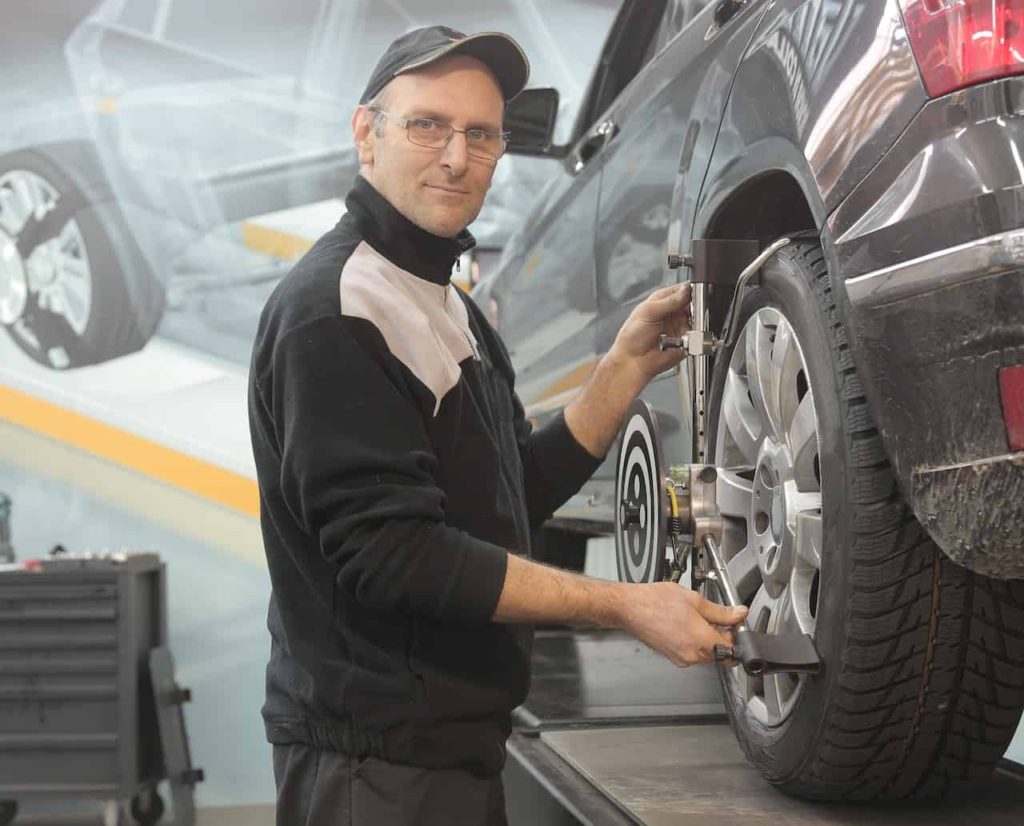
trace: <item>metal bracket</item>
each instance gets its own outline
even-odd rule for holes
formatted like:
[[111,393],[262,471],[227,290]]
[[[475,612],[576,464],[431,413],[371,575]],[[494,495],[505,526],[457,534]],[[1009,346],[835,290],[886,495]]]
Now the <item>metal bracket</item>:
[[[792,241],[788,236],[775,241],[762,250],[759,241],[710,239],[694,239],[692,256],[669,255],[669,268],[689,267],[691,271],[692,297],[692,330],[678,338],[662,336],[659,342],[660,350],[682,348],[689,360],[693,408],[692,465],[671,469],[670,478],[686,495],[678,506],[678,528],[689,528],[694,555],[693,583],[711,582],[715,584],[725,605],[737,608],[742,604],[718,546],[722,533],[722,518],[717,506],[717,469],[706,463],[707,410],[710,366],[707,357],[720,348],[734,345],[741,303],[747,287],[757,282],[760,270],[766,261]],[[717,661],[737,660],[751,676],[783,672],[817,672],[822,665],[810,636],[802,634],[771,635],[753,630],[744,623],[735,629],[735,645],[715,647],[714,656]],[[710,289],[716,285],[733,290],[721,338],[717,338],[709,328],[708,300]]]
[[[816,673],[820,670],[821,662],[810,636],[805,634],[791,634],[771,635],[751,630],[745,622],[735,628],[735,644],[731,646],[716,646],[713,653],[715,661],[737,660],[748,674],[754,676],[784,672],[799,672]],[[741,603],[728,570],[721,557],[715,536],[704,536],[703,545],[710,568],[705,578],[717,586],[724,605],[737,608]]]
[[715,646],[714,658],[717,663],[732,660],[739,661],[748,675],[761,676],[776,673],[818,673],[822,665],[811,637],[805,634],[775,635],[752,631],[743,626],[735,633],[736,641],[733,646]]
[[149,656],[150,675],[155,699],[165,773],[169,781],[174,813],[173,826],[194,826],[196,816],[193,790],[195,785],[204,780],[203,770],[193,767],[182,710],[183,703],[191,700],[191,693],[175,683],[173,659],[168,648],[161,647],[152,649]]

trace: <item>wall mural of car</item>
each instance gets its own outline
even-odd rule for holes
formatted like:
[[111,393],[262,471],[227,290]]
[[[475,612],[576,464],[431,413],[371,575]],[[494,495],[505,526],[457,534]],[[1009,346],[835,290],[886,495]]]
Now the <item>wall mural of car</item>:
[[[549,140],[554,94],[537,90],[523,97],[510,120],[534,125],[535,136],[510,151],[549,156],[550,181],[494,271],[474,292],[508,344],[527,414],[542,422],[569,402],[634,306],[654,289],[687,276],[668,266],[668,255],[689,255],[696,239],[749,239],[762,245],[796,232],[801,239],[772,255],[741,302],[736,343],[715,354],[706,408],[708,460],[720,468],[717,486],[725,561],[757,632],[811,634],[824,666],[820,674],[750,676],[741,669],[721,669],[723,696],[737,739],[766,779],[789,794],[824,800],[910,799],[959,794],[987,777],[1016,730],[1024,701],[1024,312],[1024,15],[1016,4],[969,0],[952,5],[909,0],[722,0],[716,3],[626,0],[616,18],[569,141]],[[548,525],[546,542],[614,532],[618,501],[614,452],[586,486]],[[658,423],[666,462],[691,463],[691,390],[685,370],[657,378],[644,393]],[[713,292],[707,311],[711,330],[721,331],[731,294]]]
[[[56,0],[49,4],[12,0],[4,6],[0,39],[7,82],[0,95],[6,116],[0,121],[0,323],[25,354],[49,368],[64,369],[103,362],[142,348],[157,329],[169,304],[194,290],[241,288],[278,279],[290,264],[272,249],[246,249],[245,223],[252,217],[343,198],[358,170],[348,123],[367,75],[386,45],[402,31],[443,20],[470,30],[500,28],[514,34],[534,58],[534,78],[570,87],[563,107],[571,109],[584,90],[576,78],[601,41],[591,33],[607,30],[615,14],[615,0],[551,3],[542,17],[530,4],[454,2],[378,3],[367,0],[259,0],[213,5],[202,0]],[[498,168],[489,201],[474,226],[483,262],[499,250],[544,182],[547,164],[506,157]]]

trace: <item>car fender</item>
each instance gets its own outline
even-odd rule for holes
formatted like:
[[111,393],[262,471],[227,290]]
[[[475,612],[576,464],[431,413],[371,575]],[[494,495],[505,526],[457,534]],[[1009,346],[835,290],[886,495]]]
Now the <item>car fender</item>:
[[880,4],[853,4],[827,0],[785,0],[773,4],[765,13],[736,73],[694,216],[693,237],[701,237],[714,227],[716,217],[728,201],[754,186],[763,177],[777,171],[789,175],[798,186],[818,228],[896,140],[927,100],[904,30],[896,0]]
[[73,181],[87,201],[92,202],[113,199],[113,193],[95,147],[90,141],[66,137],[61,139],[26,143],[19,146],[3,145],[0,157],[19,151],[30,151],[45,157],[61,168]]

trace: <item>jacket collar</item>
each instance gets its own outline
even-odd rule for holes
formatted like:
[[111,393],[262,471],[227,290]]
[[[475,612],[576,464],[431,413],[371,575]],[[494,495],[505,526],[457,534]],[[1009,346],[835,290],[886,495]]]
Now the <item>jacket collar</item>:
[[359,174],[346,198],[346,206],[371,246],[401,269],[426,280],[442,285],[448,284],[453,266],[461,254],[475,246],[475,239],[466,229],[454,238],[443,238],[420,228],[402,214]]

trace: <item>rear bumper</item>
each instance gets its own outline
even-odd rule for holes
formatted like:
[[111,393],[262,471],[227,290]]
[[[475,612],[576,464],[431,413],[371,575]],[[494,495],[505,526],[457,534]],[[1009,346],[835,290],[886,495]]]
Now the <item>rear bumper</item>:
[[950,559],[981,573],[1002,578],[1024,578],[1024,451],[1013,452],[1004,415],[999,378],[1001,368],[1024,364],[1024,251],[1024,231],[1013,231],[952,249],[847,282],[848,323],[862,381],[890,456],[914,513]]
[[950,558],[968,568],[1000,579],[1019,578],[1024,574],[1024,533],[1020,503],[1024,496],[1024,451],[946,467],[924,468],[913,471],[911,494],[917,515],[931,535]]
[[1018,79],[979,86],[929,103],[883,160],[829,220],[835,270],[844,280],[841,305],[859,374],[890,459],[913,512],[948,556],[975,571],[1000,578],[1024,577],[1024,453],[1011,446],[1000,390],[1000,369],[1024,363],[1024,82]]

